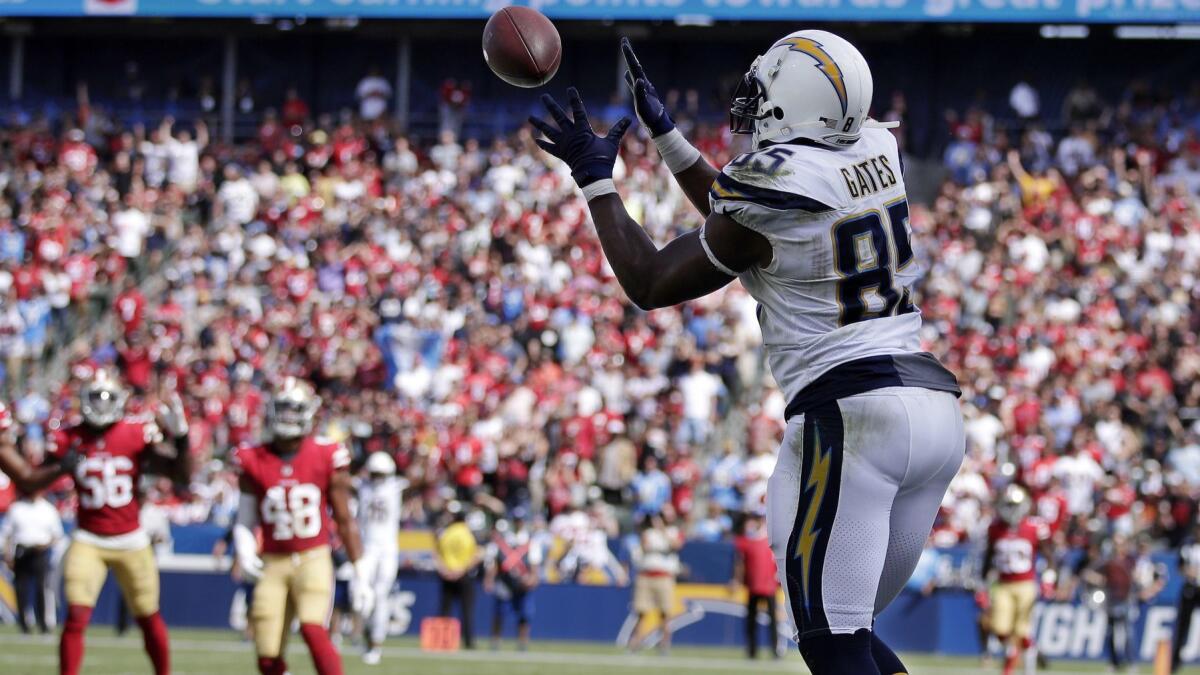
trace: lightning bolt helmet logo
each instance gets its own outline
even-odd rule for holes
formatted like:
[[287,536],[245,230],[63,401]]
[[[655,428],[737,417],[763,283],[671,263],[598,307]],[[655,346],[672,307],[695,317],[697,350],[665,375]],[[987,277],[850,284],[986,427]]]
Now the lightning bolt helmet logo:
[[847,114],[848,100],[847,89],[841,69],[821,43],[811,38],[794,36],[790,36],[779,41],[771,48],[787,45],[791,51],[801,52],[814,59],[815,65],[827,78],[839,99],[843,116]]

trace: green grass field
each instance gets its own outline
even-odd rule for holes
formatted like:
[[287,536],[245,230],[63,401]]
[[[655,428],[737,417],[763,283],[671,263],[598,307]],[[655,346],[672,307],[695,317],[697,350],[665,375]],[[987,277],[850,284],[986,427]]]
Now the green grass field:
[[[381,664],[372,668],[361,664],[357,648],[344,646],[343,653],[347,674],[396,673],[419,675],[602,675],[680,675],[702,673],[746,674],[753,673],[808,673],[797,654],[780,661],[761,660],[752,664],[744,660],[740,652],[730,649],[678,647],[667,657],[652,653],[630,655],[613,646],[584,643],[549,642],[536,644],[529,653],[518,653],[509,646],[496,653],[485,648],[476,651],[435,655],[421,653],[412,639],[391,640]],[[174,630],[172,636],[175,675],[230,675],[255,672],[251,646],[228,631]],[[100,626],[90,631],[83,671],[88,675],[146,674],[149,670],[136,630],[123,637],[114,637],[108,627]],[[42,675],[56,669],[56,638],[49,636],[25,637],[6,627],[0,630],[0,673],[7,675]],[[910,656],[905,659],[914,675],[943,675],[981,673],[977,660],[933,656]],[[1058,662],[1047,672],[1064,675],[1107,672],[1102,663]],[[299,640],[293,640],[288,659],[293,675],[312,675],[311,664]],[[1181,672],[1199,674],[1200,669],[1193,668]],[[1144,663],[1140,672],[1151,672]]]

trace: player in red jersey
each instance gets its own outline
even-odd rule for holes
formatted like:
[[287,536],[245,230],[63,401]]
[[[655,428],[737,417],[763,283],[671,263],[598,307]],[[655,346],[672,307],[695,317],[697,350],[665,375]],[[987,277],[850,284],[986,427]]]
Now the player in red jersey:
[[4,403],[0,401],[0,473],[7,475],[17,490],[27,494],[38,492],[51,484],[61,475],[73,467],[58,463],[36,467],[31,466],[20,453],[16,446],[14,435],[15,423],[11,412]]
[[103,369],[84,385],[81,392],[81,423],[58,430],[52,437],[52,452],[59,462],[74,467],[72,475],[79,498],[77,526],[64,562],[64,585],[69,610],[60,641],[60,674],[73,675],[79,673],[84,651],[84,633],[108,571],[113,571],[123,595],[142,629],[145,647],[157,675],[171,672],[167,630],[159,611],[159,577],[148,534],[141,528],[138,483],[143,473],[161,474],[185,485],[190,476],[187,424],[178,395],[169,396],[170,405],[160,405],[158,418],[172,441],[165,443],[159,424],[149,417],[126,415],[127,390]]
[[[331,515],[355,572],[351,585],[352,603],[356,612],[368,612],[373,598],[369,578],[361,560],[361,541],[349,506],[352,489],[349,452],[343,445],[311,433],[321,400],[307,382],[288,377],[267,402],[267,425],[272,437],[267,444],[240,447],[234,456],[240,472],[241,498],[233,534],[237,564],[244,578],[256,581],[250,619],[253,625],[258,668],[263,675],[282,675],[288,671],[283,652],[293,618],[299,619],[301,633],[319,675],[342,675],[341,659],[329,636],[327,623],[333,600],[334,577],[327,512]],[[253,530],[260,524],[262,528],[262,556]]]
[[1023,653],[1029,650],[1032,658],[1032,612],[1039,592],[1036,577],[1036,556],[1040,551],[1044,557],[1049,558],[1050,529],[1043,521],[1029,515],[1032,508],[1032,500],[1023,488],[1014,484],[1005,489],[996,508],[998,517],[989,527],[982,574],[986,582],[994,570],[997,580],[991,585],[989,626],[992,633],[1008,646],[1003,672],[1007,675],[1012,674]]

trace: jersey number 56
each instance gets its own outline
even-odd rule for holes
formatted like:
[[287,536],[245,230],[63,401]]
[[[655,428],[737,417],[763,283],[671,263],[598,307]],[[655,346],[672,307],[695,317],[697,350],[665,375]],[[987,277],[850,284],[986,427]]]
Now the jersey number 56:
[[89,457],[83,461],[78,474],[80,505],[83,509],[96,510],[106,507],[120,508],[132,502],[134,497],[133,462],[130,458],[123,456],[115,457]]
[[[877,210],[872,210],[846,218],[834,224],[832,234],[834,249],[835,270],[842,277],[837,286],[837,298],[840,308],[839,325],[843,326],[866,320],[916,311],[906,288],[896,289],[895,274],[912,262],[913,254],[908,227],[909,207],[905,197],[885,205],[886,214]],[[872,289],[882,303],[872,308],[865,295]]]

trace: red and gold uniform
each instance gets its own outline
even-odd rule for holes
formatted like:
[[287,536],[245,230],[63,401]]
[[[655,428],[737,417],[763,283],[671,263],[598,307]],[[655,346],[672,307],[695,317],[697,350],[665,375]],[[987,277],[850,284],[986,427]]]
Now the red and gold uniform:
[[262,530],[262,573],[255,588],[251,614],[259,657],[279,657],[282,653],[288,631],[294,617],[303,625],[325,625],[332,607],[334,574],[330,544],[328,493],[334,474],[350,465],[350,452],[339,443],[309,435],[301,441],[295,453],[285,458],[265,446],[243,446],[236,451],[235,460],[241,475],[243,491],[253,493]]
[[84,634],[96,601],[109,571],[113,571],[126,603],[132,611],[143,633],[145,647],[157,675],[170,673],[169,643],[166,626],[159,611],[159,576],[148,534],[141,529],[139,481],[153,446],[164,440],[157,424],[149,418],[126,416],[106,426],[79,425],[60,430],[52,436],[52,452],[58,459],[74,456],[79,459],[71,476],[78,494],[78,525],[64,561],[64,584],[68,610],[59,647],[60,675],[75,675],[80,672],[84,649]]
[[148,616],[159,610],[159,578],[148,536],[140,527],[140,499],[138,487],[147,451],[163,439],[158,427],[152,420],[131,416],[102,429],[81,425],[60,429],[52,437],[52,452],[59,458],[73,451],[81,457],[72,478],[78,495],[78,526],[64,562],[65,593],[68,605],[93,607],[109,570],[113,572],[124,596],[136,617]]
[[998,637],[1023,639],[1030,637],[1032,611],[1038,595],[1035,564],[1037,552],[1041,546],[1051,535],[1049,527],[1039,519],[1025,516],[1015,527],[999,519],[993,522],[988,531],[988,543],[992,558],[991,565],[998,573],[998,580],[991,589],[991,611],[989,621],[991,629]]

